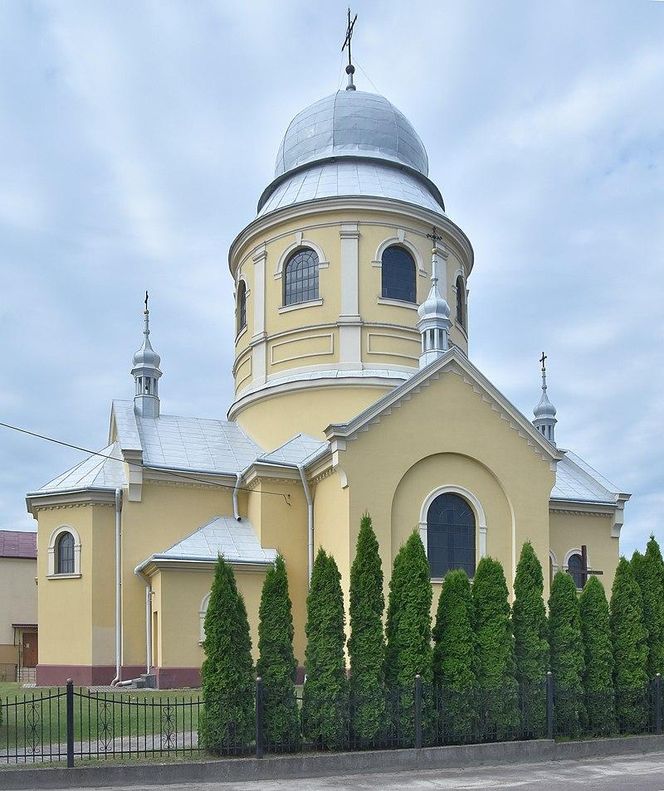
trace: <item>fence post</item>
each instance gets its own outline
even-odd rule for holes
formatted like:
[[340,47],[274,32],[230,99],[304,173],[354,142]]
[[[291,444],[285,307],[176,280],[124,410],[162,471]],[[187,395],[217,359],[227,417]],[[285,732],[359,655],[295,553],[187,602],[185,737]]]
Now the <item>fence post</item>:
[[554,739],[554,695],[553,676],[551,671],[548,670],[546,678],[546,710],[547,732],[547,739]]
[[415,678],[415,708],[414,712],[415,718],[415,748],[420,749],[422,746],[422,683],[420,674],[417,674]]
[[264,754],[263,704],[263,684],[262,679],[259,675],[256,680],[255,701],[255,734],[256,758],[263,758]]
[[662,734],[662,678],[660,673],[657,673],[655,679],[655,730],[656,734]]
[[72,679],[67,679],[66,686],[66,730],[67,752],[67,768],[74,768],[74,688]]

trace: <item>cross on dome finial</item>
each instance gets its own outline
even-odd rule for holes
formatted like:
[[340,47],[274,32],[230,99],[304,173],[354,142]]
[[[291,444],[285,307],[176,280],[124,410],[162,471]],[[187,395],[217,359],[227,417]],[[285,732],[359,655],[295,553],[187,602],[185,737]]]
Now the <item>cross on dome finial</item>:
[[148,305],[149,295],[147,289],[145,293],[145,298],[144,302],[145,306],[145,312],[147,313],[149,312]]
[[348,51],[348,64],[346,68],[346,72],[348,75],[348,83],[345,90],[353,91],[356,90],[353,80],[353,75],[355,71],[355,67],[352,65],[351,44],[355,23],[357,19],[357,13],[351,21],[351,11],[349,6],[347,13],[347,26],[345,38],[341,49],[342,53],[347,47]]

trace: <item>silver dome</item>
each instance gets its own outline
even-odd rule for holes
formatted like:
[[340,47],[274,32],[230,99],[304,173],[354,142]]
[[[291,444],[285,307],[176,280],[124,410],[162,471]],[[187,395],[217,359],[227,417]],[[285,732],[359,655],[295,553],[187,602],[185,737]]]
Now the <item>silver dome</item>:
[[428,158],[423,143],[406,117],[386,99],[379,95],[354,90],[342,90],[309,106],[295,116],[288,127],[278,152],[275,170],[275,178],[305,164],[335,157],[363,157],[383,160],[407,166],[426,177],[428,173]]

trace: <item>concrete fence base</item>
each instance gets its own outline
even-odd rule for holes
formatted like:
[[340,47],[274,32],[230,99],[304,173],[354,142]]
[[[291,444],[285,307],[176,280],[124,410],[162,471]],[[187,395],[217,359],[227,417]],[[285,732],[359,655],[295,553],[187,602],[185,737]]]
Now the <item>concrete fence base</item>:
[[408,771],[418,769],[443,769],[512,763],[536,763],[597,757],[641,754],[664,751],[664,736],[649,735],[557,743],[551,740],[540,740],[472,745],[341,753],[302,754],[257,758],[243,758],[183,763],[156,763],[33,769],[0,770],[0,789],[51,789],[133,785],[165,785],[177,783],[212,783],[304,778],[373,773]]

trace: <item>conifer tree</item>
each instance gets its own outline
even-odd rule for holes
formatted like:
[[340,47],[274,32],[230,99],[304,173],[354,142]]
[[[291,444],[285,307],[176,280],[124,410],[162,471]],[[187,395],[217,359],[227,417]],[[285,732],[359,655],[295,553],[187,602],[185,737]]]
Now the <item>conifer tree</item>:
[[[386,626],[386,658],[385,671],[386,685],[393,701],[399,703],[395,707],[395,719],[393,725],[406,741],[413,741],[415,733],[414,710],[415,676],[420,675],[423,687],[430,688],[432,679],[431,615],[432,595],[429,566],[421,539],[417,532],[413,532],[399,551],[394,561],[390,584]],[[430,724],[431,713],[428,705],[423,707],[423,722],[426,729]],[[431,701],[430,694],[427,698],[427,704]]]
[[609,618],[609,608],[603,586],[597,577],[590,576],[579,598],[582,637],[583,641],[585,670],[583,678],[588,732],[593,735],[606,735],[612,733],[616,727],[613,681],[613,659]]
[[508,598],[508,591],[503,568],[499,561],[486,557],[480,560],[475,573],[472,589],[475,642],[475,669],[478,686],[478,713],[483,736],[486,740],[511,738],[519,722],[517,703],[518,694],[515,673],[514,643]]
[[584,650],[582,639],[579,605],[575,584],[570,574],[564,571],[558,571],[555,576],[551,588],[549,603],[549,629],[550,665],[555,685],[556,717],[556,726],[558,733],[574,737],[579,735],[586,716],[583,701]]
[[664,674],[664,566],[659,546],[652,534],[643,555],[635,551],[630,565],[641,592],[643,603],[644,625],[648,633],[648,655],[647,670],[649,679],[654,679],[657,673]]
[[370,516],[366,513],[362,518],[356,546],[356,552],[350,575],[350,637],[348,643],[350,662],[350,684],[352,720],[351,726],[354,737],[362,743],[372,741],[385,726],[384,672],[385,648],[382,617],[384,608],[383,575],[378,543],[372,525]]
[[321,749],[338,749],[344,745],[347,733],[348,717],[348,695],[344,651],[345,641],[343,596],[340,583],[340,576],[335,560],[320,548],[313,566],[310,589],[307,601],[307,609],[305,667],[306,678],[303,691],[302,722],[304,734]]
[[544,683],[548,666],[549,651],[546,614],[543,596],[543,574],[541,565],[530,541],[523,545],[515,577],[514,587],[515,597],[512,614],[512,620],[515,643],[515,655],[516,677],[519,685],[520,707],[525,732],[538,736],[544,732],[546,723],[546,703]]
[[203,646],[206,656],[202,666],[202,691],[204,707],[199,724],[199,732],[202,745],[211,752],[219,754],[234,752],[247,746],[253,738],[255,721],[254,706],[254,681],[249,628],[244,601],[237,588],[233,570],[223,558],[219,555],[204,624],[205,637]]
[[648,651],[646,642],[647,632],[643,622],[643,603],[640,589],[632,573],[630,565],[625,558],[621,558],[617,568],[613,586],[610,607],[610,622],[614,662],[614,684],[616,699],[616,714],[621,732],[635,733],[644,729],[647,719],[647,710],[644,692],[648,681],[647,671]]
[[469,578],[464,570],[451,570],[445,576],[437,608],[436,622],[433,632],[434,643],[433,660],[434,683],[441,700],[443,734],[446,742],[457,743],[471,740],[475,718],[475,704],[476,680],[474,664],[473,604]]
[[263,586],[259,611],[258,641],[259,655],[256,671],[263,683],[264,734],[269,745],[277,745],[284,750],[298,749],[300,742],[300,730],[299,713],[295,692],[295,685],[297,665],[293,650],[294,631],[286,568],[282,557],[278,556],[273,567],[268,570]]

